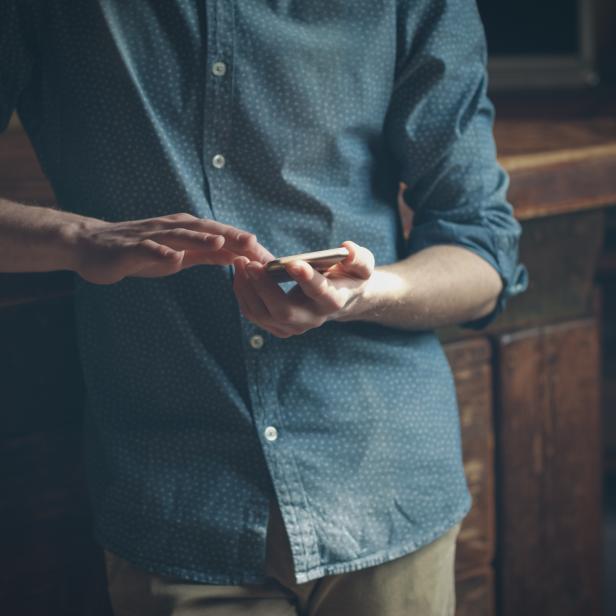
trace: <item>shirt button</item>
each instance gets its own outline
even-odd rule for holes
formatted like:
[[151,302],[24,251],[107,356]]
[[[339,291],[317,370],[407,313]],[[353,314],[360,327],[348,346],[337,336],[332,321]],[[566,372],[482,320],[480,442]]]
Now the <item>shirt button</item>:
[[214,167],[218,169],[222,169],[225,165],[226,161],[224,156],[220,154],[216,154],[212,159],[212,163]]
[[276,428],[272,426],[267,426],[264,431],[264,435],[267,440],[271,442],[276,441],[278,437],[278,432]]
[[264,338],[260,335],[255,335],[250,338],[250,345],[253,349],[257,350],[261,349],[264,345]]
[[221,77],[225,75],[226,73],[227,68],[225,63],[223,62],[215,62],[212,66],[212,73],[216,76]]

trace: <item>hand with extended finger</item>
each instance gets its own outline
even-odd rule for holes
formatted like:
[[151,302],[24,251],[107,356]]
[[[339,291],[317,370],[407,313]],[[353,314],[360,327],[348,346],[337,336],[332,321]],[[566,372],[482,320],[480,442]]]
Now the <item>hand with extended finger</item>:
[[68,242],[74,246],[74,269],[87,281],[100,284],[112,284],[128,276],[149,277],[166,276],[195,265],[229,265],[240,256],[263,264],[274,257],[257,242],[253,234],[212,220],[200,218],[184,213],[161,217],[113,223],[90,219],[74,228],[67,229]]
[[285,266],[290,276],[297,284],[286,294],[265,269],[264,265],[246,258],[239,258],[234,261],[235,270],[234,289],[240,308],[245,317],[263,329],[278,337],[286,338],[320,326],[326,321],[347,318],[353,313],[374,271],[374,257],[369,250],[347,240],[342,245],[350,251],[347,257],[322,274],[303,261],[295,261]]

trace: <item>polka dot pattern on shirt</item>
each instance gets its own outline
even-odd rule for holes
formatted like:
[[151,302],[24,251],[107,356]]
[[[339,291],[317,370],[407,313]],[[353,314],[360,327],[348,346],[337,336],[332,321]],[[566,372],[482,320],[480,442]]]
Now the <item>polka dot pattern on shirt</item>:
[[[427,246],[449,243],[465,246],[491,263],[507,283],[501,301],[523,286],[524,272],[515,260],[519,230],[505,197],[507,178],[497,164],[491,130],[492,109],[485,95],[485,43],[474,3],[425,0],[243,0],[227,1],[3,0],[0,10],[0,55],[14,61],[0,63],[0,127],[16,104],[62,208],[113,222],[185,211],[251,230],[273,253],[281,255],[333,247],[349,239],[372,250],[378,265],[391,263]],[[447,362],[433,332],[406,332],[366,323],[330,323],[296,338],[277,339],[240,317],[227,267],[201,266],[164,279],[127,279],[110,287],[77,282],[76,305],[80,346],[87,391],[86,434],[89,474],[98,536],[103,545],[144,569],[197,581],[228,584],[262,581],[269,499],[277,497],[290,538],[298,582],[373,565],[407,554],[437,537],[463,517],[471,505],[462,467],[455,391]],[[403,243],[395,200],[400,179],[408,183],[407,199],[416,212],[410,244]]]

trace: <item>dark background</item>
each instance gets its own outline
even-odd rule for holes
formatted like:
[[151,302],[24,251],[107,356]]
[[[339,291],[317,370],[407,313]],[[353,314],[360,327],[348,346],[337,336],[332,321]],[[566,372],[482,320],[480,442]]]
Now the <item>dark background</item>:
[[576,54],[579,50],[578,23],[578,0],[478,0],[478,4],[486,30],[490,54]]

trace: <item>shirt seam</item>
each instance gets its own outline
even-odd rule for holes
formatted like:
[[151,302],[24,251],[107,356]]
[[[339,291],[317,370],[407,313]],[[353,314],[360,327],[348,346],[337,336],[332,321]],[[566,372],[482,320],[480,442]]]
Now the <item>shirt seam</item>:
[[[390,548],[356,559],[330,565],[321,565],[295,573],[295,581],[299,584],[314,580],[325,576],[349,573],[385,563],[410,554],[431,543],[443,535],[461,521],[467,514],[470,509],[472,502],[467,494],[467,501],[465,505],[438,527],[425,534],[418,540],[414,540],[403,544],[394,549]],[[124,559],[134,566],[154,575],[175,577],[197,583],[231,585],[262,584],[271,579],[266,576],[252,575],[248,573],[232,572],[228,574],[215,574],[184,567],[164,564],[159,562],[137,557],[117,547],[100,528],[96,527],[94,531],[95,538],[102,547]]]

